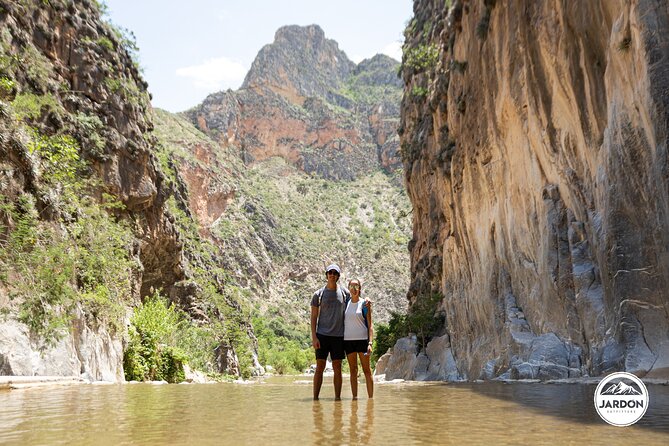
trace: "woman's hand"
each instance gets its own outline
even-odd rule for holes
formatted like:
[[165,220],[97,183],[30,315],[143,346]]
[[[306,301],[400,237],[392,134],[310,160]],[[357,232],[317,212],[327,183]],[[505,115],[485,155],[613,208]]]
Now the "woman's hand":
[[372,303],[374,303],[369,299],[365,298],[365,306],[369,309],[373,308],[372,307]]
[[370,343],[372,342],[368,343],[367,355],[371,357],[372,352],[373,348],[372,347],[372,343]]

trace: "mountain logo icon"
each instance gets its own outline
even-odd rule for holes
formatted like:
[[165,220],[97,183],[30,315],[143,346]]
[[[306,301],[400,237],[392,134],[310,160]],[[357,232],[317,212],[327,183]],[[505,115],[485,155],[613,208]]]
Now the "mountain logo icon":
[[621,380],[621,381],[616,384],[612,384],[605,390],[600,393],[603,395],[640,395],[643,393],[636,389],[634,385],[628,385]]
[[648,390],[642,380],[630,373],[622,372],[617,372],[609,375],[602,379],[595,390],[594,397],[595,408],[598,414],[603,420],[612,425],[620,427],[629,426],[635,423],[642,418],[648,408],[649,402],[649,395]]

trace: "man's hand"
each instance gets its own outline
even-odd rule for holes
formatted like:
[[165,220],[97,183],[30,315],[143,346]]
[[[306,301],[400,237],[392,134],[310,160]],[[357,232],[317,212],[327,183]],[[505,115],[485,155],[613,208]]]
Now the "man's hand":
[[373,308],[372,307],[372,303],[374,303],[369,299],[365,298],[365,306],[369,309]]
[[312,337],[312,345],[314,348],[315,349],[320,349],[320,342],[318,338],[316,337]]

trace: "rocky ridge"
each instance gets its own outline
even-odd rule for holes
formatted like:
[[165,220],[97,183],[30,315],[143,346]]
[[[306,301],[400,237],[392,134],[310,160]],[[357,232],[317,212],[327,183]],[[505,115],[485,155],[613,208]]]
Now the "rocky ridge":
[[439,310],[445,314],[450,347],[461,378],[561,378],[600,375],[620,369],[650,378],[669,375],[669,317],[667,237],[669,207],[666,147],[669,104],[667,92],[669,9],[666,2],[633,1],[551,2],[475,0],[455,0],[449,9],[442,1],[414,1],[414,16],[407,29],[402,73],[405,84],[400,132],[406,183],[414,211],[414,237],[411,243],[411,301],[436,292],[444,296]]
[[202,104],[187,112],[187,116],[203,131],[224,146],[232,144],[240,148],[244,160],[247,165],[278,156],[307,173],[315,173],[324,178],[336,180],[353,180],[380,167],[392,171],[400,166],[396,131],[401,81],[392,75],[398,64],[387,56],[379,55],[355,65],[338,47],[336,42],[327,38],[319,25],[305,27],[291,26],[283,27],[276,32],[275,41],[260,50],[240,90],[223,92],[208,96]]

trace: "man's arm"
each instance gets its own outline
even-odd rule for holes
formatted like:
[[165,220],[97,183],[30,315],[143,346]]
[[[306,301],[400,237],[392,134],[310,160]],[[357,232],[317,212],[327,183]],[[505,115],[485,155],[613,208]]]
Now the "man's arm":
[[315,349],[320,348],[320,343],[316,335],[316,330],[320,307],[311,305],[311,334],[312,344]]
[[370,356],[372,352],[372,347],[373,343],[374,333],[372,321],[372,311],[371,304],[368,308],[367,314],[368,330],[368,345],[367,352]]

